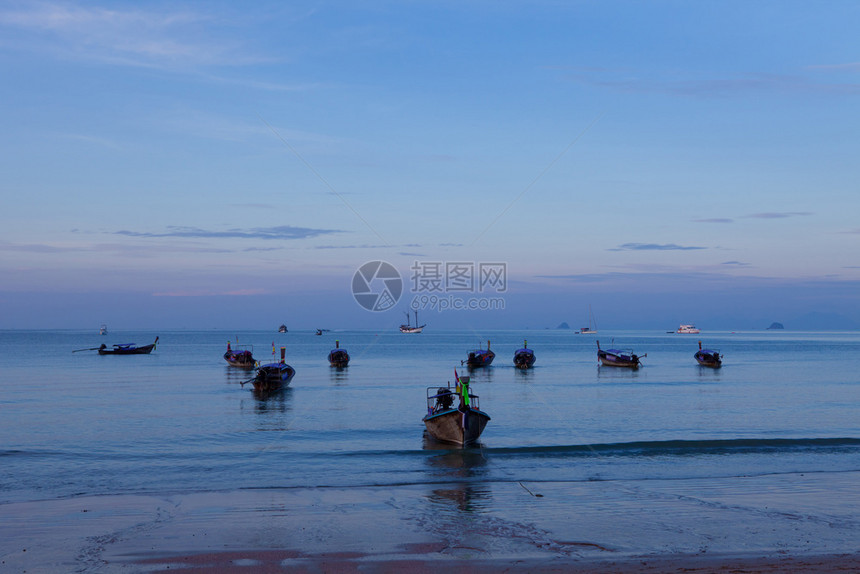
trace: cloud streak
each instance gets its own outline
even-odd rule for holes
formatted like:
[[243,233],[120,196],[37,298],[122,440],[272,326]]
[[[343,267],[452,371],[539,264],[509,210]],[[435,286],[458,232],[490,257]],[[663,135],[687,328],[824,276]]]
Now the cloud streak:
[[766,219],[780,219],[794,217],[810,216],[813,212],[762,212],[760,213],[756,213],[744,216],[745,218]]
[[292,240],[302,239],[343,232],[340,230],[318,229],[288,226],[276,226],[265,228],[254,228],[245,230],[239,229],[233,229],[221,231],[213,231],[192,227],[168,227],[168,231],[159,233],[122,230],[111,233],[117,235],[145,238],[158,238],[173,237],[177,238],[236,239]]
[[614,248],[606,249],[609,251],[659,251],[686,250],[702,250],[707,249],[706,247],[696,246],[681,246],[673,243],[667,244],[643,243],[626,243]]

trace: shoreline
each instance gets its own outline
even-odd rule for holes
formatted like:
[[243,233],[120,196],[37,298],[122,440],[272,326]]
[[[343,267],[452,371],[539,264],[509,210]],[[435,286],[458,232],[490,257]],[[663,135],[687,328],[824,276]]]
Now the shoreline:
[[441,567],[454,571],[563,572],[638,574],[679,571],[691,573],[860,572],[856,519],[860,496],[855,489],[860,472],[806,475],[714,478],[679,482],[674,480],[529,483],[527,491],[519,482],[450,481],[427,484],[333,488],[254,489],[163,494],[117,494],[0,504],[0,571],[35,573],[73,571],[91,574],[181,571],[220,574],[296,571],[331,572],[435,572]]
[[670,572],[683,572],[687,574],[715,574],[726,573],[763,574],[767,573],[798,574],[851,572],[860,571],[860,554],[829,555],[796,557],[792,556],[761,557],[747,556],[649,555],[616,560],[576,559],[503,559],[481,558],[470,560],[448,558],[438,553],[417,553],[384,558],[376,555],[342,552],[308,555],[297,551],[279,550],[261,550],[257,551],[238,551],[155,558],[138,560],[135,564],[148,572],[167,572],[179,569],[182,573],[231,574],[245,574],[251,571],[261,574],[289,571],[386,573],[390,572],[431,573],[444,569],[458,573],[501,572],[557,573],[574,571],[583,574],[613,573],[618,574],[656,574]]

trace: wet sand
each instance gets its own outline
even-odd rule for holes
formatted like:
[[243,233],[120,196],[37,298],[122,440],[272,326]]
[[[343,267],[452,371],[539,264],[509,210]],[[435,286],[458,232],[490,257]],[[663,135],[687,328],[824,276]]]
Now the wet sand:
[[455,572],[499,571],[528,572],[751,572],[860,572],[860,527],[857,486],[860,473],[823,473],[813,476],[793,475],[676,481],[555,483],[445,483],[383,487],[263,489],[154,495],[85,496],[67,499],[12,503],[0,506],[0,571],[113,573],[170,571],[219,573],[300,571],[317,572],[436,572],[442,567]]

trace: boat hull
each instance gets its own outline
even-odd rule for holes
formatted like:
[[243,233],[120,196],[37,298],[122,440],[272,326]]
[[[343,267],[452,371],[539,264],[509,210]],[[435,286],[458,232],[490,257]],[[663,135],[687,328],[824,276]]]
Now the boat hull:
[[328,358],[331,366],[341,368],[348,366],[350,359],[348,353],[344,350],[339,349],[331,352]]
[[638,369],[640,365],[638,358],[631,358],[600,350],[602,351],[598,351],[598,358],[603,365],[608,366]]
[[224,357],[225,361],[231,366],[244,369],[253,369],[257,363],[250,352],[225,352]]
[[291,380],[295,374],[295,369],[288,365],[284,364],[270,364],[259,367],[253,382],[254,390],[261,393],[268,393],[278,391],[289,385]]
[[423,326],[419,327],[405,327],[401,326],[400,328],[400,332],[403,333],[421,333],[423,330]]
[[717,368],[721,367],[722,362],[719,356],[713,353],[710,353],[699,351],[694,356],[699,365],[706,367],[713,368]]
[[151,344],[139,347],[128,345],[114,345],[114,347],[109,349],[103,344],[98,350],[98,355],[127,355],[150,354],[155,348],[159,339],[156,338],[155,342]]
[[475,443],[479,438],[490,418],[485,412],[470,407],[466,413],[455,408],[438,413],[429,414],[423,419],[429,435],[437,441],[464,446]]
[[529,350],[521,350],[514,354],[513,362],[516,368],[523,369],[523,370],[531,368],[534,364],[536,360],[534,353]]
[[469,368],[482,368],[491,365],[495,357],[495,353],[491,351],[484,351],[482,352],[471,352],[466,361]]

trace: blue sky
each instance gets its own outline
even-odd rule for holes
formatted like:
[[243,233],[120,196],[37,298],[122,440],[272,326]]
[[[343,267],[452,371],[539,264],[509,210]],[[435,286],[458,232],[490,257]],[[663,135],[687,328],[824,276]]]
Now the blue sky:
[[382,328],[400,323],[407,299],[387,313],[370,313],[357,305],[349,290],[354,272],[366,261],[389,261],[409,280],[410,265],[421,262],[506,262],[508,285],[504,312],[427,312],[423,319],[442,327],[541,327],[586,319],[589,304],[604,326],[659,329],[690,321],[711,329],[759,328],[813,313],[837,314],[860,326],[860,228],[858,184],[860,180],[860,6],[853,2],[310,2],[11,2],[0,2],[0,172],[4,207],[0,215],[0,328],[83,328],[105,322],[117,328],[264,328],[286,321],[294,330],[321,326]]

